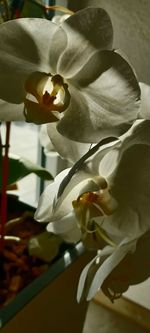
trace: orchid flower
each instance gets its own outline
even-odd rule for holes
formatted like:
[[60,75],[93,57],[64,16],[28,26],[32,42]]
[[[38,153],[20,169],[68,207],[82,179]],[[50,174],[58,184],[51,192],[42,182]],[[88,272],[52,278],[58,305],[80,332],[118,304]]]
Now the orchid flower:
[[[72,140],[89,143],[93,142],[97,142],[102,138],[112,135],[117,136],[126,131],[137,117],[139,112],[140,102],[140,89],[133,70],[126,60],[118,53],[112,50],[113,28],[109,17],[105,10],[98,7],[88,7],[74,14],[58,25],[45,19],[31,18],[24,18],[3,23],[0,27],[0,47],[1,51],[0,56],[0,98],[4,101],[15,104],[24,104],[24,114],[28,122],[33,122],[39,124],[46,123],[57,122],[57,130],[66,137]],[[2,106],[0,112],[0,118],[3,111]]]
[[116,298],[120,297],[120,295],[128,289],[128,287],[133,285],[138,284],[146,280],[150,275],[150,263],[149,259],[150,243],[150,230],[138,239],[135,251],[132,253],[128,253],[123,259],[112,271],[105,280],[101,287],[106,296],[112,301]]
[[91,145],[91,144],[86,143],[82,143],[71,140],[70,140],[62,135],[58,132],[56,127],[56,123],[52,123],[47,126],[48,125],[42,125],[40,131],[40,142],[44,149],[45,154],[49,154],[49,152],[54,151],[58,152],[58,153],[63,159],[68,160],[69,163],[72,164],[78,160],[90,149]]
[[[58,152],[61,157],[67,160],[72,163],[76,162],[82,156],[91,148],[91,145],[87,143],[81,143],[69,139],[60,134],[57,129],[57,122],[46,125],[48,124],[46,124],[41,126],[40,135],[40,142],[41,144],[44,148],[45,154],[49,154],[50,151],[54,151]],[[150,119],[150,86],[142,82],[138,82],[141,90],[141,105],[139,114],[139,118],[144,119]]]
[[115,142],[105,145],[96,153],[86,161],[81,170],[77,171],[66,186],[60,196],[58,194],[61,182],[67,174],[69,170],[65,170],[55,178],[55,182],[49,185],[45,190],[42,195],[34,218],[40,222],[49,222],[46,230],[58,234],[66,240],[72,242],[82,239],[86,247],[90,249],[98,250],[97,256],[84,269],[80,278],[77,298],[80,300],[83,293],[88,300],[92,298],[111,273],[121,262],[125,258],[127,254],[133,254],[136,250],[136,246],[138,241],[144,234],[150,230],[150,224],[149,220],[150,212],[149,198],[150,194],[149,168],[150,160],[150,121],[137,120],[128,132],[122,136]]

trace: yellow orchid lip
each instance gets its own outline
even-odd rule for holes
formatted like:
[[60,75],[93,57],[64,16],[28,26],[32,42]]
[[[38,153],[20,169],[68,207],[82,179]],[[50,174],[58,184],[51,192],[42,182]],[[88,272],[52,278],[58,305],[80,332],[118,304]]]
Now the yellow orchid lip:
[[25,109],[24,113],[27,122],[33,122],[37,124],[41,124],[58,121],[59,117],[59,113],[64,111],[68,108],[70,101],[70,94],[68,90],[68,86],[60,75],[53,75],[40,72],[35,72],[30,75],[25,84],[25,88],[27,93],[25,100],[24,99]]
[[110,193],[108,188],[106,187],[97,192],[87,192],[80,195],[77,199],[72,202],[73,208],[74,206],[75,211],[78,211],[79,215],[85,213],[88,209],[90,218],[95,217],[106,215],[110,215],[115,211],[117,207],[117,203]]
[[102,240],[111,246],[115,246],[115,244],[111,238],[107,234],[99,224],[95,222],[94,218],[101,217],[102,219],[107,215],[111,215],[117,208],[117,203],[115,199],[111,195],[107,186],[107,182],[103,182],[103,189],[97,192],[86,192],[82,194],[75,200],[72,203],[78,222],[78,226],[82,233],[82,240],[87,248],[93,248],[98,249],[100,244]]

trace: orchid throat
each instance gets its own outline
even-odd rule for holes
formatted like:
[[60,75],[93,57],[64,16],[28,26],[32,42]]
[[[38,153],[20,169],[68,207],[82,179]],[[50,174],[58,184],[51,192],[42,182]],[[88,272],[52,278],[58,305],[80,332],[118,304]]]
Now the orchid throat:
[[89,228],[90,225],[91,227],[91,221],[98,217],[103,219],[106,216],[113,214],[116,209],[117,209],[118,205],[116,201],[111,194],[106,181],[104,183],[103,181],[103,186],[99,191],[95,192],[86,192],[80,195],[77,199],[72,202],[73,207],[79,223],[79,226],[84,229],[88,232],[92,232]]
[[34,122],[39,124],[58,121],[60,117],[60,113],[64,111],[68,108],[70,101],[70,95],[67,84],[59,74],[53,75],[39,72],[35,72],[30,75],[25,84],[25,88],[27,93],[26,97],[24,101],[25,107],[25,117],[28,122]]

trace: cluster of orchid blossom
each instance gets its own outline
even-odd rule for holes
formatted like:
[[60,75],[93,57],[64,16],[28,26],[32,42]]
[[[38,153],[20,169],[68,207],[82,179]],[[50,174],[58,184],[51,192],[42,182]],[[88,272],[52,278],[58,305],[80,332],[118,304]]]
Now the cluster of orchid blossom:
[[62,171],[44,191],[40,198],[35,215],[35,219],[40,222],[48,222],[47,230],[53,233],[58,234],[67,242],[75,242],[82,240],[88,250],[97,250],[97,255],[84,269],[81,275],[78,288],[78,301],[83,297],[90,301],[100,287],[111,300],[120,296],[132,284],[140,282],[149,276],[150,268],[149,260],[142,258],[149,250],[150,222],[150,207],[149,203],[150,193],[150,178],[149,174],[150,152],[150,132],[149,87],[143,83],[139,83],[131,66],[119,51],[113,49],[113,27],[109,16],[106,11],[98,7],[88,7],[66,18],[52,22],[44,19],[30,18],[24,18],[3,23],[0,27],[0,120],[24,120],[38,124],[46,124],[48,135],[58,153],[73,164],[72,168]]

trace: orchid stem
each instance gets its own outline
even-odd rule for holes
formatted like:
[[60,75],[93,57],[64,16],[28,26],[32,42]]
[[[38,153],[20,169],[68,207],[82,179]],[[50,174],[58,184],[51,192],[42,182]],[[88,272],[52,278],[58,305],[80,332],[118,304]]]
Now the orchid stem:
[[10,131],[10,122],[6,122],[6,135],[4,149],[4,154],[2,158],[2,181],[1,200],[1,204],[0,217],[1,221],[0,235],[1,233],[0,242],[0,250],[3,250],[4,244],[5,229],[5,225],[7,221],[7,193],[8,175],[8,168],[9,164],[8,155],[9,149]]
[[72,15],[75,13],[71,10],[70,10],[67,8],[63,6],[57,5],[51,6],[45,5],[45,8],[48,10],[54,10],[55,11],[56,10],[62,12],[66,14]]
[[40,2],[41,1],[33,0],[25,0],[36,5],[42,9],[48,11],[59,11],[66,14],[71,15],[75,14],[74,13],[73,11],[63,6],[59,5],[55,5],[49,6],[51,5],[45,5]]

